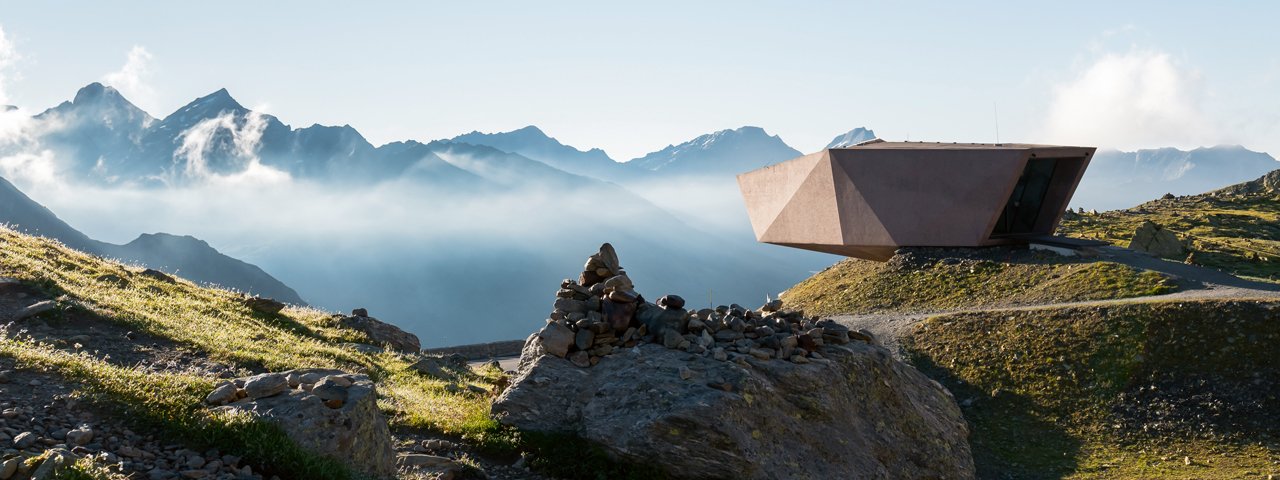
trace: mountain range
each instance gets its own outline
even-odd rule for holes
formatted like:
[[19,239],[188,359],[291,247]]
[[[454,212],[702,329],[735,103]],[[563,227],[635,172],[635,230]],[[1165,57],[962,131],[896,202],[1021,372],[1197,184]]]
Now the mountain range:
[[[228,234],[217,227],[240,219],[211,217],[191,231],[269,270],[320,307],[339,310],[363,305],[420,335],[427,346],[511,338],[544,314],[543,292],[519,288],[503,289],[501,303],[487,300],[496,293],[485,286],[500,278],[505,285],[543,285],[556,280],[605,240],[616,244],[626,260],[658,264],[636,282],[676,293],[747,302],[773,294],[835,261],[834,257],[756,244],[736,191],[734,175],[803,154],[759,127],[747,126],[713,132],[622,162],[599,150],[566,145],[534,126],[498,133],[475,132],[430,142],[407,140],[374,146],[350,125],[293,127],[275,117],[245,108],[224,89],[196,99],[164,118],[151,117],[110,87],[95,83],[82,88],[72,99],[32,117],[41,124],[38,147],[50,151],[64,177],[98,188],[162,192],[255,173],[288,180],[262,188],[344,199],[336,206],[315,207],[258,202],[250,207],[268,215],[322,225],[395,215],[392,220],[359,229],[307,231],[268,228]],[[1191,150],[1099,151],[1072,206],[1117,208],[1136,204],[1164,193],[1195,193],[1253,178],[1276,167],[1272,157],[1231,145]],[[175,250],[167,236],[134,240],[129,259],[159,261],[147,252]],[[862,126],[835,136],[827,148],[850,146],[877,137]],[[71,245],[85,235],[67,227],[52,235]],[[190,265],[182,267],[185,276],[196,275]]]

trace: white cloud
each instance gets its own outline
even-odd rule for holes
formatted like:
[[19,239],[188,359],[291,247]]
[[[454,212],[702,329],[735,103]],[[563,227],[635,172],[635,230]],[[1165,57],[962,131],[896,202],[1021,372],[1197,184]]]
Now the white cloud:
[[[170,172],[176,181],[180,178],[222,184],[269,184],[285,182],[290,179],[288,173],[262,165],[257,153],[261,143],[261,139],[267,125],[266,116],[258,111],[250,111],[239,124],[234,112],[226,112],[216,117],[202,120],[180,134],[180,146],[174,154],[175,167],[181,166],[181,171]],[[237,164],[231,166],[234,173],[221,173],[214,171],[227,169],[212,167],[209,163],[211,154],[222,154]],[[222,145],[216,141],[221,138],[229,138],[231,145]],[[227,151],[218,151],[224,147],[228,147]],[[220,132],[227,137],[219,137]]]
[[0,176],[18,183],[39,187],[44,187],[54,185],[59,185],[58,171],[53,152],[45,150],[30,152],[19,152],[6,156],[0,156]]
[[151,111],[154,106],[155,96],[155,91],[150,81],[152,74],[152,65],[153,56],[145,47],[136,45],[128,52],[126,62],[119,70],[107,74],[101,79],[104,83],[117,89],[124,96],[145,110]]
[[8,39],[4,31],[3,27],[0,27],[0,108],[9,104],[10,100],[7,93],[7,84],[10,78],[11,73],[10,71],[20,58],[12,41]]
[[1056,86],[1044,126],[1044,137],[1052,142],[1101,146],[1125,149],[1168,146],[1191,147],[1211,144],[1218,140],[1216,131],[1200,104],[1205,92],[1198,71],[1181,64],[1168,54],[1163,52],[1135,50],[1124,54],[1108,53],[1099,58],[1070,81]]

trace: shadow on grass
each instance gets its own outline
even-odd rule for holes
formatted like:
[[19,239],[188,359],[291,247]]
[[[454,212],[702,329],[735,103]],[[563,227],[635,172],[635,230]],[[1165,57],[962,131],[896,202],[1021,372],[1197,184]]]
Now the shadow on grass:
[[984,392],[959,380],[945,368],[934,363],[930,357],[908,351],[911,363],[923,373],[947,387],[961,404],[961,411],[970,428],[969,439],[978,477],[984,479],[1051,479],[1062,478],[1076,470],[1081,442],[1061,428],[1036,413],[1036,405],[1029,399],[1017,394]]

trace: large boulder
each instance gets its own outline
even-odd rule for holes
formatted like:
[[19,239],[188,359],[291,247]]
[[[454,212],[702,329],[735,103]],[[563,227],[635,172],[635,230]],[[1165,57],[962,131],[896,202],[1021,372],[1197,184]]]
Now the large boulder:
[[1187,250],[1185,246],[1175,233],[1166,229],[1159,225],[1149,221],[1144,221],[1136,230],[1130,242],[1130,248],[1137,251],[1148,253],[1155,256],[1181,259],[1187,255]]
[[420,351],[420,343],[416,335],[404,331],[394,325],[386,323],[369,316],[364,308],[354,309],[352,315],[341,318],[339,322],[340,326],[360,331],[377,343],[386,345],[392,349],[407,353],[415,353]]
[[[313,452],[342,461],[359,472],[377,478],[387,478],[394,475],[396,458],[387,421],[376,405],[377,396],[373,382],[365,375],[350,374],[337,370],[315,369],[301,369],[265,375],[285,381],[284,391],[256,398],[245,391],[250,382],[262,382],[263,375],[234,380],[218,386],[206,401],[219,410],[246,412],[260,419],[277,425],[298,445]],[[214,395],[238,386],[238,392],[231,395]],[[240,398],[223,405],[230,398]]]
[[885,349],[862,342],[826,346],[819,357],[801,362],[765,360],[749,355],[737,355],[727,362],[646,342],[602,357],[590,368],[581,368],[565,358],[547,354],[535,333],[528,340],[515,381],[493,404],[492,411],[502,423],[526,430],[572,434],[594,442],[621,459],[656,466],[677,477],[755,479],[810,478],[973,478],[974,467],[967,439],[967,426],[950,392],[911,367],[894,359]]

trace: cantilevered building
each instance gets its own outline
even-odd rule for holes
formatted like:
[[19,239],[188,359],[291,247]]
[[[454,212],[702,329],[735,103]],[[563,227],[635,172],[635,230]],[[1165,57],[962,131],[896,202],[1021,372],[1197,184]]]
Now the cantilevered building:
[[887,260],[898,247],[976,247],[1025,242],[1053,234],[1096,148],[1021,144],[976,144],[893,142],[874,142],[846,148],[829,149],[739,175],[738,179],[756,238],[762,242],[868,259]]

